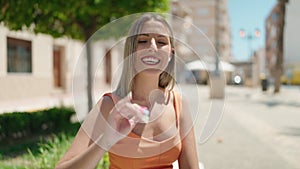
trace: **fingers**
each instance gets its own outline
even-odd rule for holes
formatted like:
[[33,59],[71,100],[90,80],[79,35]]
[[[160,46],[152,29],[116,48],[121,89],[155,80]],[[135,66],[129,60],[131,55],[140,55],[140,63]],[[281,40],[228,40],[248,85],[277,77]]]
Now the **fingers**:
[[131,93],[129,93],[129,94],[120,100],[119,100],[117,104],[130,103],[131,103],[131,99],[132,99]]
[[[137,104],[131,102],[131,96],[130,94],[128,95],[122,99],[115,105],[116,111],[120,113],[123,117],[129,120],[134,120],[137,124],[137,122],[144,123],[148,121],[147,119],[149,116],[149,111],[141,106]],[[145,115],[147,116],[145,119]]]
[[115,104],[115,109],[116,107],[117,111],[121,112],[122,110],[126,105],[126,104],[131,103],[131,94],[128,94],[127,96],[118,101],[116,105]]
[[142,120],[143,116],[143,111],[141,110],[141,106],[140,106],[137,104],[130,103],[126,103],[122,105],[121,109],[119,109],[119,113],[125,118],[129,120],[130,120],[130,119],[135,121],[136,122],[140,122]]

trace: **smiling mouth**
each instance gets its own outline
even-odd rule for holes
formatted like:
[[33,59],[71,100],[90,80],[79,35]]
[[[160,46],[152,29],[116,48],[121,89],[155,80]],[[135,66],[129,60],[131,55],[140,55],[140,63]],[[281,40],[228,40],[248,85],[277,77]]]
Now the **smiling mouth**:
[[143,63],[149,65],[156,65],[161,61],[155,57],[143,57],[142,60]]

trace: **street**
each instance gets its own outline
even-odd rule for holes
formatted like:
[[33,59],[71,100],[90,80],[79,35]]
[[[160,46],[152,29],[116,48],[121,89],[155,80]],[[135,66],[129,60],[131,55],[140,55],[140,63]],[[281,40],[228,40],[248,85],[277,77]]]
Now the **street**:
[[[286,86],[282,86],[280,94],[272,95],[272,88],[266,92],[262,92],[260,88],[250,88],[238,86],[226,86],[225,98],[223,102],[223,108],[224,112],[218,127],[211,137],[206,142],[200,141],[200,135],[209,111],[213,108],[213,102],[218,102],[209,98],[209,86],[199,86],[200,100],[200,114],[196,122],[195,129],[198,145],[197,143],[199,160],[204,164],[205,169],[300,169],[300,102],[299,98],[300,92],[300,88],[296,86],[292,87]],[[182,85],[183,91],[190,97],[191,105],[199,105],[198,103],[192,101],[197,101],[197,96],[190,88],[196,85]]]

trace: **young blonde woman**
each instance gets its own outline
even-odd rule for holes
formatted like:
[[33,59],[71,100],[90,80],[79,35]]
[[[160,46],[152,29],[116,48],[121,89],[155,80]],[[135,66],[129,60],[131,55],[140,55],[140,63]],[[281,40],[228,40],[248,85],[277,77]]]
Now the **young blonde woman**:
[[73,169],[93,169],[106,152],[109,152],[110,169],[138,169],[143,168],[156,169],[160,168],[171,169],[174,161],[178,160],[179,169],[199,169],[194,134],[191,117],[188,108],[184,103],[179,94],[173,90],[175,82],[174,76],[175,62],[175,51],[172,37],[173,35],[170,27],[166,21],[159,15],[150,13],[142,16],[134,23],[130,30],[129,35],[125,43],[124,58],[122,75],[116,90],[111,93],[107,93],[101,98],[85,120],[78,132],[70,148],[58,163],[56,167],[58,169],[68,168]]

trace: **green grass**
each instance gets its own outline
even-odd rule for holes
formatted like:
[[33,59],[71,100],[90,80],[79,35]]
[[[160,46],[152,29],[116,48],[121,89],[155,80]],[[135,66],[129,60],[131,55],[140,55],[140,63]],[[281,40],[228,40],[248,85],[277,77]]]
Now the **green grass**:
[[[0,143],[0,169],[53,169],[58,161],[64,154],[67,150],[72,142],[77,131],[79,127],[79,124],[74,124],[74,126],[65,132],[49,135],[40,136],[36,136],[32,138],[28,138],[20,140],[9,140],[5,143]],[[109,164],[108,155],[106,154],[99,163],[96,169],[109,169]]]
[[50,169],[54,168],[59,159],[60,159],[70,145],[73,139],[73,137],[69,137],[64,134],[55,137],[46,143],[44,143],[40,144],[39,148],[37,153],[32,152],[29,148],[28,153],[28,154],[24,156],[24,158],[31,162],[28,167],[28,168],[37,169]]
[[[58,161],[68,149],[71,143],[74,138],[74,136],[70,136],[62,133],[62,134],[53,137],[46,142],[40,143],[38,147],[38,150],[33,152],[31,149],[28,149],[28,152],[20,156],[12,158],[8,158],[1,160],[0,161],[0,168],[3,169],[53,169]],[[99,164],[96,169],[108,169],[109,165],[107,153],[99,163]]]
[[18,157],[18,158],[7,159],[5,160],[0,160],[0,168],[3,169],[27,169],[25,163],[26,162],[22,160],[24,159],[22,159]]
[[17,144],[13,146],[9,146],[1,152],[6,153],[1,157],[0,164],[0,168],[15,169],[13,168],[20,169],[53,169],[55,165],[68,148],[73,140],[74,136],[69,134],[61,133],[62,134],[48,136],[44,138],[40,138],[39,141],[34,141],[34,139],[26,140],[22,143]]
[[4,164],[3,165],[0,161],[0,168],[3,169],[25,169],[27,168],[23,166],[13,165],[15,166]]

